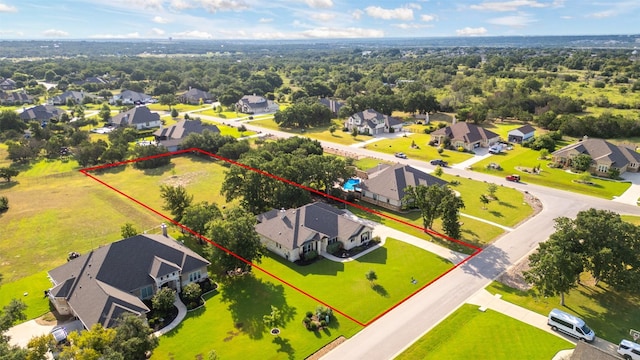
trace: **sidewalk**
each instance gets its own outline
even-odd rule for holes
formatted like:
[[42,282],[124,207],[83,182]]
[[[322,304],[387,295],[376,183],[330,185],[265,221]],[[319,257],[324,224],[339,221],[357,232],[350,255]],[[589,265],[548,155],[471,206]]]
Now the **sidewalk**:
[[493,155],[489,153],[488,154],[488,149],[484,148],[479,148],[474,151],[476,151],[476,155],[475,155],[471,158],[460,163],[455,164],[451,166],[452,168],[463,169],[463,170],[471,166],[476,163],[481,161]]
[[178,309],[178,313],[176,317],[170,324],[159,330],[153,333],[154,336],[158,337],[163,335],[167,333],[172,330],[180,324],[187,314],[187,310],[185,306],[180,299],[177,293],[175,298],[174,305]]

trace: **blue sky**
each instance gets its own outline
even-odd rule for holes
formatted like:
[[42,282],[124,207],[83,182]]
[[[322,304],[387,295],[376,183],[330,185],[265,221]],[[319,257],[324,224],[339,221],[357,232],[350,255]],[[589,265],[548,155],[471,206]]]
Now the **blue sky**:
[[634,34],[640,33],[640,0],[488,0],[416,0],[410,1],[316,0],[0,0],[0,39],[167,39],[295,39],[342,38],[479,36]]

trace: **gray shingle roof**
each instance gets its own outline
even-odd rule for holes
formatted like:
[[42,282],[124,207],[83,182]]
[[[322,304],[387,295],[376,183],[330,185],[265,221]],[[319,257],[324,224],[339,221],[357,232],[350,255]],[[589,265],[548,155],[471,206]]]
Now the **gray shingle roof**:
[[144,124],[148,122],[154,122],[160,120],[160,115],[156,113],[151,112],[146,106],[139,106],[131,109],[125,112],[117,114],[111,118],[110,122],[117,125],[121,126],[125,126],[139,124]]
[[139,298],[131,293],[136,290],[154,284],[153,277],[179,271],[184,274],[208,265],[208,261],[193,251],[169,237],[148,234],[134,236],[99,248],[70,261],[50,271],[49,275],[53,282],[52,295],[65,298],[86,327],[90,327],[97,322],[109,327],[121,312],[145,313],[150,311]]
[[534,132],[535,132],[535,128],[532,126],[528,124],[526,124],[522,126],[512,130],[508,133],[511,134],[512,132],[517,133],[521,133],[524,135]]
[[388,167],[377,173],[371,174],[369,179],[363,181],[360,185],[362,190],[367,190],[373,193],[381,195],[387,198],[400,201],[405,196],[405,187],[421,185],[427,186],[436,185],[447,185],[446,181],[426,173],[410,166],[398,163],[390,167]]
[[321,202],[315,202],[296,209],[280,210],[274,210],[258,215],[258,223],[255,230],[261,235],[279,243],[285,248],[291,250],[297,249],[306,242],[312,240],[318,240],[324,237],[332,238],[336,237],[347,239],[359,233],[364,225],[348,217],[343,211]]
[[474,143],[481,140],[486,140],[498,137],[500,135],[476,125],[465,122],[456,122],[458,123],[437,130],[431,133],[433,135],[444,135],[453,140],[462,141],[465,143]]
[[197,102],[201,99],[204,101],[213,99],[213,96],[209,93],[200,89],[192,88],[191,89],[184,93],[184,94],[180,96],[190,102]]
[[378,112],[373,109],[368,109],[354,114],[353,113],[352,117],[361,119],[361,120],[364,125],[366,123],[369,127],[374,128],[376,127],[376,124],[380,124],[384,123],[388,127],[396,126],[402,124],[402,121],[394,117],[388,116]]
[[214,132],[219,133],[220,131],[217,126],[213,125],[204,124],[199,120],[182,120],[177,123],[173,125],[168,127],[164,127],[154,132],[154,136],[163,139],[182,139],[188,135],[192,133],[202,133],[205,129]]
[[589,138],[567,146],[552,153],[553,156],[564,157],[568,157],[571,153],[576,152],[580,154],[588,154],[596,162],[609,163],[617,168],[621,168],[627,165],[631,162],[640,163],[640,154],[626,146],[618,146],[601,139],[593,138]]
[[53,118],[57,118],[62,115],[65,111],[52,105],[38,105],[33,107],[25,109],[20,115],[20,118],[24,120],[49,120]]

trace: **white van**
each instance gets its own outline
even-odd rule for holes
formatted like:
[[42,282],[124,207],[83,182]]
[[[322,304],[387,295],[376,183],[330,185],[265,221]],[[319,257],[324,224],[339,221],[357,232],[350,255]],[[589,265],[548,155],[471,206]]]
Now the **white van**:
[[595,334],[593,330],[588,327],[582,319],[557,309],[553,309],[549,314],[548,319],[548,325],[555,331],[559,331],[583,341],[592,342],[595,338]]
[[627,340],[622,340],[619,345],[617,351],[624,359],[629,360],[640,360],[640,344]]

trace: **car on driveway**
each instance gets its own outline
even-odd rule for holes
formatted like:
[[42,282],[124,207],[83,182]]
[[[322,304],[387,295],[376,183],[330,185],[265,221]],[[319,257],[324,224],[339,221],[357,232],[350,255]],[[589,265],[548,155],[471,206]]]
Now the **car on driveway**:
[[435,159],[430,161],[430,164],[433,165],[444,167],[446,167],[448,163],[445,161],[441,159]]
[[509,175],[505,178],[507,181],[520,182],[520,175],[517,175],[513,174],[515,175]]
[[406,154],[405,154],[401,152],[398,152],[393,155],[398,158],[407,159],[407,158]]
[[56,343],[57,344],[62,344],[66,343],[68,334],[66,328],[61,326],[52,329],[51,332]]

